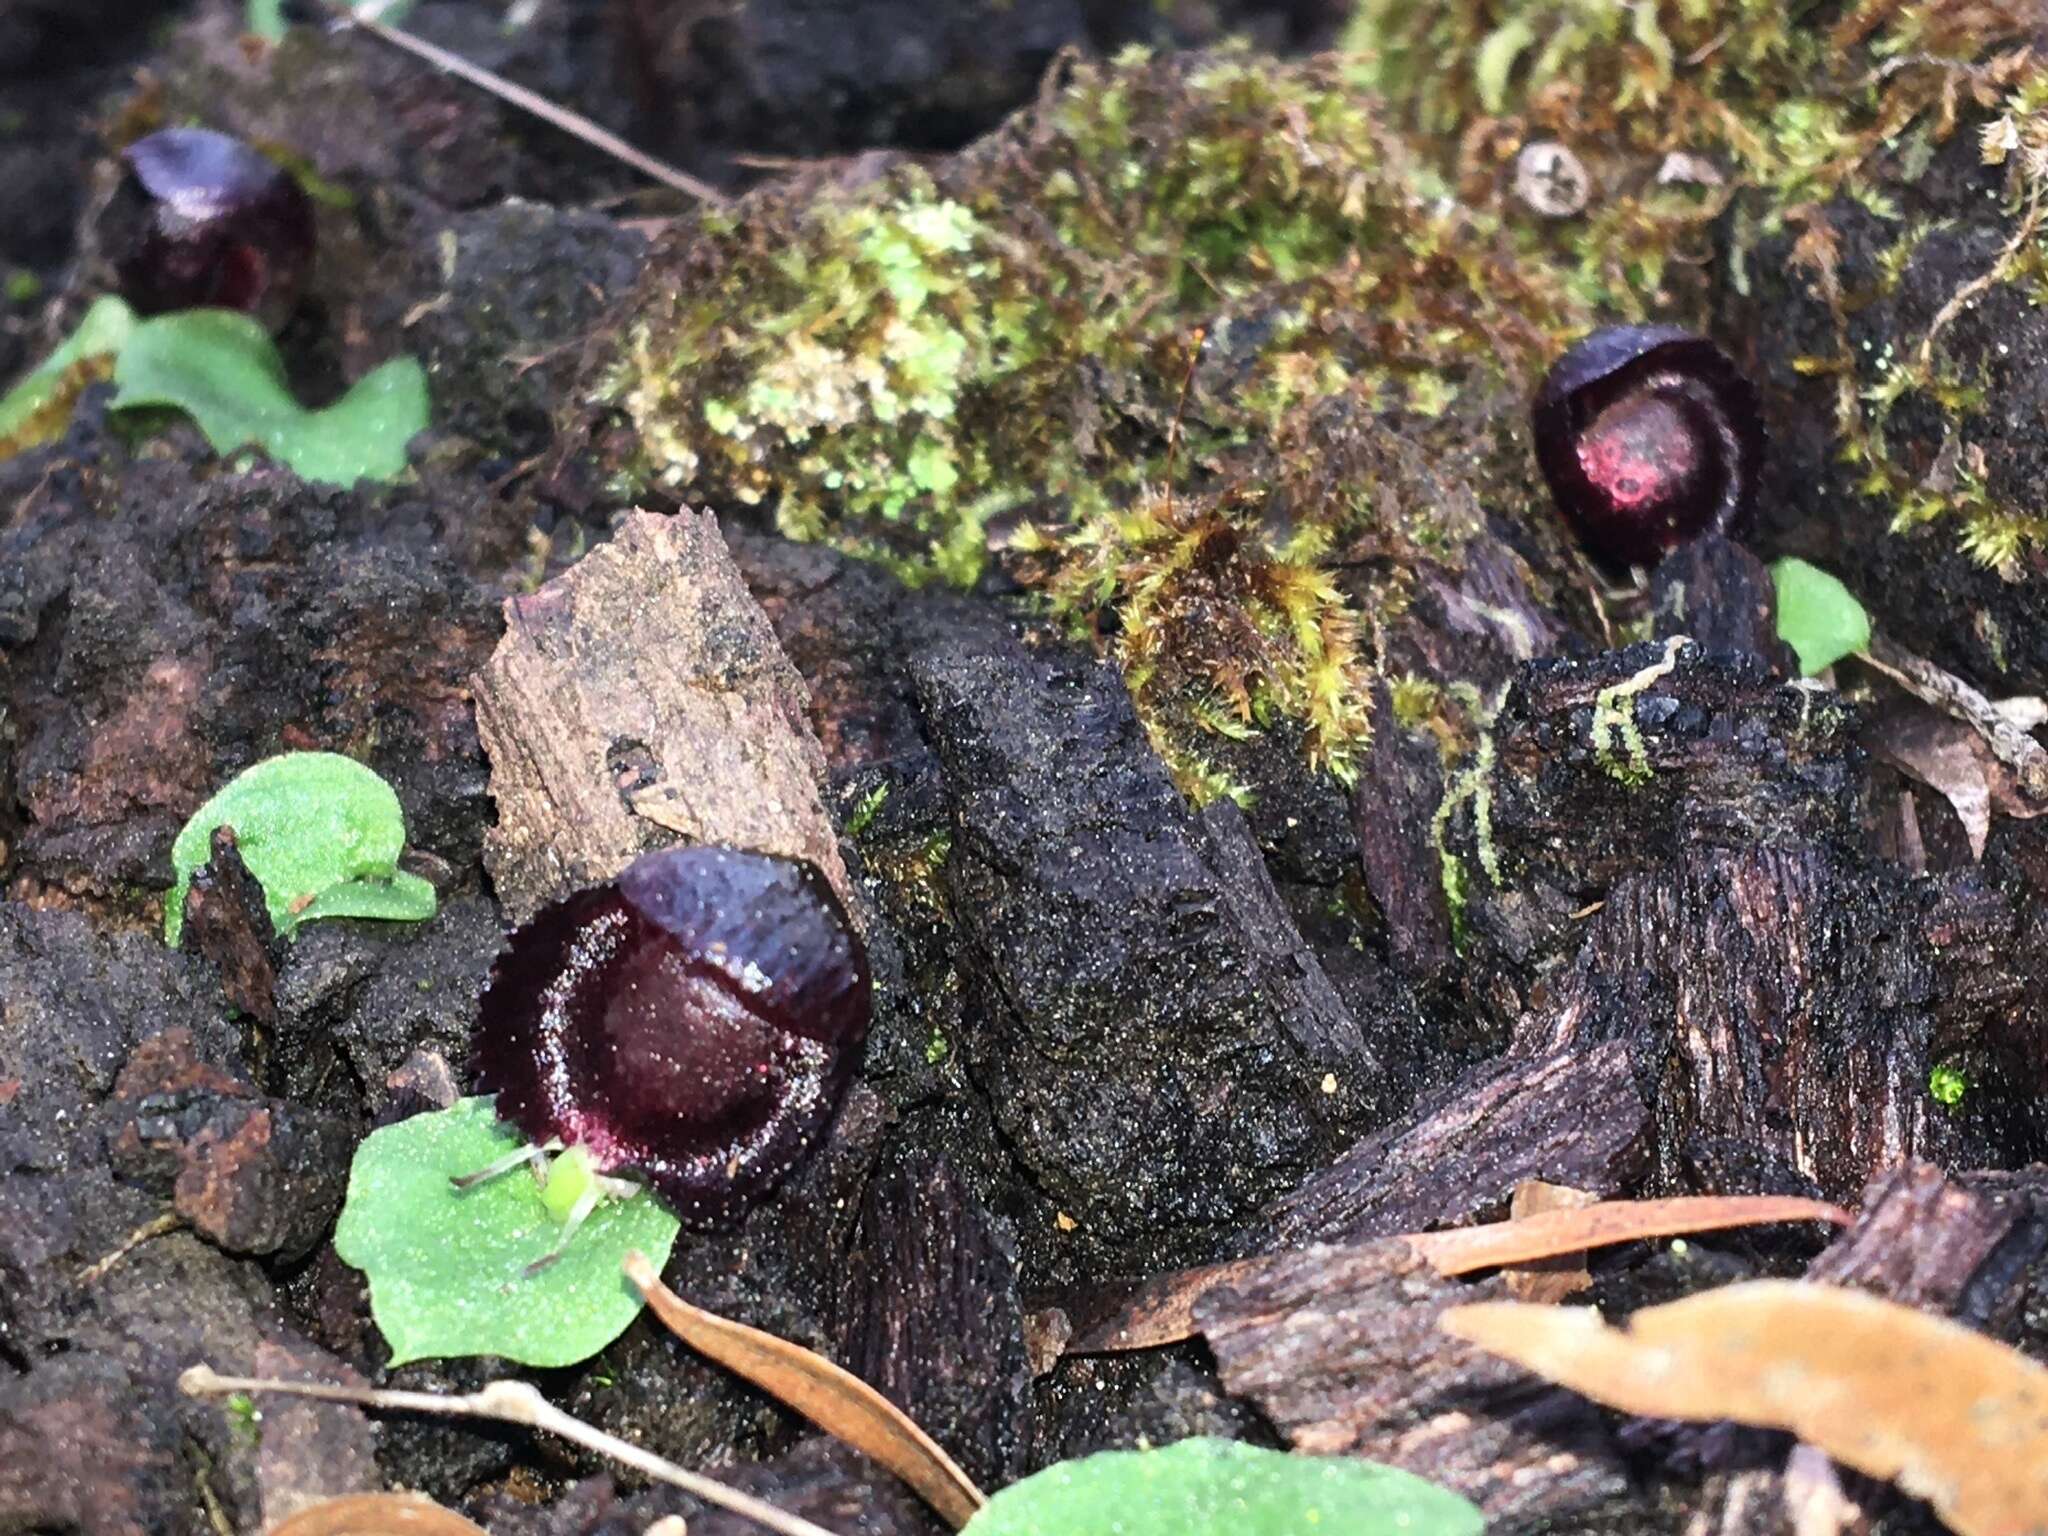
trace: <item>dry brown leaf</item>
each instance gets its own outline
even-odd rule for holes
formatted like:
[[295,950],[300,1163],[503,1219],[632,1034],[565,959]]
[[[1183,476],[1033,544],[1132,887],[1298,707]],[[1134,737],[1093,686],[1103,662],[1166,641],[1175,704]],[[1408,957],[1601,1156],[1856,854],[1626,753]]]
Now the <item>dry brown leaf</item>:
[[[1797,1197],[1757,1196],[1697,1196],[1645,1201],[1610,1201],[1474,1227],[1399,1236],[1443,1275],[1454,1276],[1484,1269],[1519,1265],[1619,1243],[1777,1222],[1818,1220],[1847,1226],[1854,1218],[1839,1206]],[[1066,1349],[1067,1354],[1117,1353],[1183,1341],[1195,1335],[1194,1306],[1199,1298],[1218,1286],[1242,1284],[1268,1266],[1292,1258],[1289,1254],[1251,1257],[1167,1274],[1147,1281],[1109,1316],[1082,1330]]]
[[[1909,777],[1932,788],[1949,803],[1964,827],[1973,858],[1981,859],[1994,813],[2026,820],[2048,813],[2048,804],[2025,796],[2012,769],[1998,758],[1980,730],[1920,703],[1901,703],[1885,711],[1863,735],[1871,752]],[[2007,703],[2027,704],[2035,701],[2013,700]]]
[[627,1275],[662,1322],[689,1346],[750,1381],[846,1444],[862,1452],[900,1478],[957,1531],[988,1501],[965,1472],[903,1411],[858,1377],[811,1351],[763,1331],[720,1317],[686,1302],[665,1287],[644,1254],[630,1253],[623,1264]]
[[[1502,1275],[1512,1299],[1526,1302],[1556,1303],[1592,1286],[1587,1250],[1582,1249],[1509,1269]],[[1598,1194],[1536,1179],[1526,1179],[1517,1185],[1509,1202],[1510,1221],[1519,1221],[1548,1211],[1581,1209],[1599,1202]]]
[[302,1511],[273,1528],[269,1536],[489,1536],[483,1528],[425,1496],[413,1493],[379,1492],[344,1496],[326,1500]]
[[1796,1197],[1762,1196],[1695,1196],[1656,1200],[1603,1202],[1577,1209],[1548,1211],[1524,1219],[1403,1237],[1443,1274],[1453,1276],[1488,1268],[1503,1267],[1622,1242],[1676,1236],[1763,1223],[1817,1220],[1845,1226],[1854,1220],[1850,1213],[1829,1203]]
[[1790,1431],[1843,1464],[1924,1498],[1959,1536],[2048,1536],[2048,1370],[2001,1343],[1944,1319],[1853,1290],[1798,1281],[1758,1281],[1735,1285],[1634,1313],[1625,1329],[1608,1327],[1592,1309],[1486,1303],[1449,1309],[1441,1318],[1443,1329],[1612,1408],[1648,1416],[1698,1421],[1729,1420]]

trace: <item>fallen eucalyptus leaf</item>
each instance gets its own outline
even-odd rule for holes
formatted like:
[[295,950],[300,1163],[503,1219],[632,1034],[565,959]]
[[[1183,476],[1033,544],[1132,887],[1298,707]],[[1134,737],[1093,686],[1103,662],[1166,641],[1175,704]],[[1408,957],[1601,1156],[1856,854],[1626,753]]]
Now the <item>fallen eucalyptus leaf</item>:
[[689,1346],[755,1384],[844,1443],[862,1452],[899,1477],[956,1530],[968,1524],[988,1500],[970,1478],[905,1412],[850,1372],[798,1345],[686,1303],[660,1282],[658,1267],[638,1252],[626,1256],[625,1273],[660,1320]]
[[[1761,1196],[1693,1196],[1644,1201],[1610,1201],[1479,1226],[1397,1236],[1443,1275],[1452,1276],[1539,1261],[1617,1243],[1784,1221],[1822,1220],[1845,1226],[1852,1218],[1839,1207],[1799,1197]],[[1217,1286],[1246,1284],[1264,1271],[1292,1261],[1293,1253],[1260,1255],[1162,1275],[1147,1281],[1109,1316],[1087,1326],[1067,1345],[1067,1354],[1114,1353],[1178,1342],[1194,1335],[1194,1303]]]
[[1924,1498],[1959,1536],[2041,1536],[2048,1531],[2048,1370],[2015,1350],[1958,1324],[1854,1290],[1799,1281],[1754,1281],[1636,1311],[1625,1328],[1608,1327],[1593,1310],[1490,1302],[1451,1309],[1440,1318],[1443,1329],[1612,1408],[1641,1415],[1695,1421],[1726,1420],[1789,1431],[1847,1466]]
[[328,1499],[297,1513],[272,1529],[268,1536],[489,1536],[482,1527],[422,1494],[394,1492],[354,1494]]

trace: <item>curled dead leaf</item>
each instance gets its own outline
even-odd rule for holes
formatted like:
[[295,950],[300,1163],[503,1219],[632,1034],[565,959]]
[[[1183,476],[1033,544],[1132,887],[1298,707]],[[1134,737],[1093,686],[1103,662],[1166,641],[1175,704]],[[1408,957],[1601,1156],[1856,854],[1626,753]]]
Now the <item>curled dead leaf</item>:
[[1449,1309],[1440,1318],[1443,1329],[1612,1408],[1648,1416],[1697,1421],[1727,1420],[1792,1432],[1843,1464],[1925,1498],[1958,1536],[2048,1536],[2048,1370],[2015,1350],[1950,1321],[1850,1289],[1796,1281],[1757,1281],[1727,1287],[1634,1313],[1625,1328],[1610,1327],[1591,1309],[1492,1302]]
[[1981,732],[1964,723],[1920,704],[1901,704],[1882,713],[1864,733],[1865,742],[1875,755],[1909,777],[1935,790],[1949,803],[1964,827],[1973,858],[1981,859],[1994,815],[2027,819],[2048,813],[2048,804],[2025,795],[2013,770],[2001,761]]
[[661,1321],[689,1346],[755,1384],[844,1443],[865,1454],[904,1481],[956,1530],[967,1524],[988,1500],[962,1469],[905,1412],[856,1376],[809,1350],[761,1330],[726,1319],[682,1300],[665,1286],[645,1256],[634,1252],[625,1258],[625,1273]]
[[273,1528],[269,1536],[489,1536],[483,1528],[422,1494],[381,1492],[350,1495],[325,1500],[296,1514]]

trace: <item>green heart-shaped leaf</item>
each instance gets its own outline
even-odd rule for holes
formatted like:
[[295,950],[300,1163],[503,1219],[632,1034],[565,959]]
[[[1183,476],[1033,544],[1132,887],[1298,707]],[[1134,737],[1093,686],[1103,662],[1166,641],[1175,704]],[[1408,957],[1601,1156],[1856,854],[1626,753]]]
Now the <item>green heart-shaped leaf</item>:
[[1813,676],[1847,656],[1865,650],[1871,642],[1871,628],[1868,613],[1854,595],[1836,577],[1802,560],[1784,557],[1770,567],[1776,592],[1778,636],[1796,652],[1803,675]]
[[89,308],[72,334],[47,358],[0,397],[0,457],[6,457],[57,437],[67,427],[75,401],[88,384],[111,373],[114,356],[138,323],[130,306],[118,297],[103,296]]
[[165,939],[174,948],[180,941],[185,896],[192,876],[210,860],[212,833],[220,825],[232,828],[242,862],[262,886],[274,928],[287,936],[302,922],[335,916],[424,921],[436,912],[436,895],[430,883],[395,867],[406,840],[403,813],[395,793],[375,772],[350,758],[333,753],[299,752],[264,760],[241,773],[195,813],[178,835],[171,854],[176,881],[166,900]]
[[191,415],[218,454],[253,444],[288,466],[306,480],[348,486],[360,479],[391,481],[405,469],[407,442],[428,425],[429,409],[425,372],[415,358],[394,358],[358,381],[340,400],[322,410],[308,411],[292,397],[281,360],[265,329],[247,315],[228,310],[198,309],[169,314],[138,324],[119,349],[113,376],[119,389],[113,407],[168,406]]
[[369,1278],[373,1316],[393,1352],[392,1365],[429,1357],[492,1355],[542,1368],[572,1364],[596,1353],[620,1334],[644,1305],[620,1269],[625,1254],[638,1248],[660,1269],[670,1253],[681,1224],[650,1193],[604,1205],[581,1226],[557,1261],[529,1276],[527,1266],[551,1253],[562,1231],[530,1169],[518,1168],[461,1191],[450,1180],[490,1166],[521,1146],[521,1138],[496,1120],[492,1098],[477,1097],[382,1128],[361,1143],[352,1166],[347,1197],[334,1238],[337,1254]]
[[1485,1525],[1480,1511],[1465,1499],[1404,1471],[1355,1459],[1286,1454],[1224,1440],[1197,1437],[1158,1450],[1104,1453],[1052,1466],[998,1493],[965,1527],[961,1536],[1061,1536],[1114,1531],[1120,1536],[1429,1536],[1479,1536]]

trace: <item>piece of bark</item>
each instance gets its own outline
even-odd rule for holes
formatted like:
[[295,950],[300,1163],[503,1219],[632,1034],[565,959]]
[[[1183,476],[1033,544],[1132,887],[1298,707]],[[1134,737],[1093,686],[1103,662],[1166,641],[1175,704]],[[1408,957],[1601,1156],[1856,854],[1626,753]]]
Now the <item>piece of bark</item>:
[[1707,651],[1675,639],[1633,646],[1584,661],[1549,659],[1525,665],[1509,692],[1494,728],[1496,768],[1489,780],[1495,864],[1522,882],[1535,878],[1582,901],[1598,900],[1615,880],[1694,848],[1748,849],[1848,838],[1855,824],[1857,783],[1849,708],[1832,692],[1775,680],[1755,656]]
[[1928,1162],[1908,1162],[1882,1175],[1865,1191],[1861,1218],[1812,1263],[1805,1278],[1824,1283],[1854,1286],[1901,1303],[1948,1314],[1977,1326],[1994,1328],[2012,1321],[2014,1309],[2025,1302],[2028,1270],[2048,1249],[2048,1173],[2038,1168],[2017,1174],[1953,1178]]
[[1428,733],[1404,731],[1395,717],[1390,690],[1383,676],[1374,686],[1375,736],[1364,758],[1352,809],[1366,887],[1387,925],[1392,954],[1401,971],[1420,982],[1440,975],[1452,961],[1452,926],[1439,855],[1433,834],[1433,818],[1445,795],[1439,745]]
[[1542,1178],[1605,1196],[1623,1192],[1644,1169],[1651,1112],[1636,1082],[1626,1043],[1612,1042],[1542,1055],[1515,1054],[1477,1067],[1440,1100],[1366,1140],[1282,1199],[1246,1236],[1239,1251],[1252,1252],[1322,1242],[1349,1242],[1464,1223],[1498,1211],[1521,1181]]
[[[1570,970],[1549,984],[1547,1005],[1524,1021],[1525,1049],[1552,1049],[1623,1037],[1655,1094],[1653,1193],[1808,1193],[1843,1202],[1901,1155],[1941,1154],[1958,1132],[1927,1095],[1939,1011],[1957,1004],[1941,995],[1933,949],[1916,931],[1923,909],[1895,880],[1844,863],[1818,845],[1742,850],[1687,849],[1665,866],[1619,880],[1583,928],[1584,943]],[[1633,988],[1637,1006],[1618,1010],[1602,1005],[1621,988]]]
[[1652,633],[1660,640],[1683,634],[1707,652],[1740,652],[1760,657],[1779,675],[1798,676],[1794,655],[1777,637],[1775,592],[1769,569],[1741,544],[1719,533],[1709,533],[1680,545],[1656,564],[1651,580]]
[[241,860],[232,828],[223,824],[212,832],[210,861],[192,876],[184,907],[184,943],[198,951],[220,974],[223,993],[231,1005],[267,1026],[276,1019],[276,973],[267,948],[274,931],[262,890]]
[[537,592],[505,603],[507,634],[475,680],[478,727],[492,764],[491,786],[500,819],[486,839],[485,858],[501,901],[515,922],[573,890],[610,879],[639,853],[676,841],[716,842],[808,860],[854,905],[832,822],[820,799],[825,760],[807,722],[808,693],[736,570],[711,515],[685,510],[672,515],[632,513],[612,540]]
[[1020,1475],[1026,1445],[1031,1373],[1026,1351],[1015,1239],[1007,1224],[990,1214],[943,1158],[926,1155],[870,1183],[864,1198],[859,1235],[848,1258],[840,1297],[837,1356],[842,1364],[904,1410],[983,1487],[1000,1487]]
[[[1510,1295],[1518,1301],[1556,1304],[1591,1286],[1587,1249],[1551,1258],[1529,1261],[1502,1273]],[[1517,1220],[1548,1211],[1579,1209],[1597,1202],[1598,1197],[1590,1192],[1533,1178],[1517,1185],[1510,1203],[1510,1219]]]
[[1120,676],[1094,657],[970,600],[923,605],[908,660],[953,825],[938,883],[955,920],[954,951],[974,1024],[962,1036],[962,1065],[987,1092],[1008,1151],[1067,1225],[1053,1257],[1053,1283],[1082,1273],[1157,1271],[1216,1259],[1248,1219],[1357,1135],[1387,1093],[1387,1075],[1355,1013],[1349,1028],[1325,991],[1314,1015],[1300,1012],[1311,992],[1298,934],[1270,898],[1244,887],[1245,842],[1191,810],[1149,742]]
[[1371,1107],[1360,1099],[1363,1091],[1376,1086],[1382,1069],[1361,1028],[1288,913],[1243,811],[1227,798],[1220,798],[1199,813],[1211,870],[1219,877],[1221,902],[1241,935],[1252,974],[1274,1003],[1283,1026],[1307,1060],[1348,1066],[1349,1072],[1332,1071],[1323,1079],[1323,1092],[1348,1116]]
[[1465,1494],[1495,1520],[1542,1517],[1560,1519],[1622,1493],[1629,1483],[1597,1408],[1439,1330],[1437,1317],[1448,1306],[1506,1296],[1498,1279],[1473,1286],[1444,1279],[1406,1243],[1391,1241],[1347,1248],[1313,1247],[1260,1271],[1240,1286],[1218,1288],[1196,1302],[1196,1316],[1229,1391],[1257,1403],[1295,1449],[1311,1453],[1353,1455],[1402,1468]]

